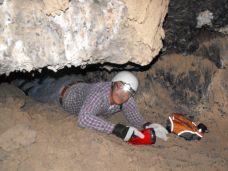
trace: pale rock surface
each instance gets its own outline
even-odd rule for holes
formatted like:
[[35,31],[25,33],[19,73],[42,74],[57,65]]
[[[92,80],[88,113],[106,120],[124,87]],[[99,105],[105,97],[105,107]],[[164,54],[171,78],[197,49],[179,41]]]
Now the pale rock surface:
[[63,10],[65,12],[69,7],[69,0],[43,0],[45,6],[46,14],[49,15],[55,16],[56,15],[60,15]]
[[0,147],[6,151],[11,151],[17,149],[21,147],[25,147],[30,145],[34,143],[36,139],[36,131],[31,128],[27,125],[20,125],[20,124],[11,128],[2,134],[0,136]]
[[52,70],[56,71],[66,66],[85,66],[89,64],[110,62],[111,63],[123,64],[129,61],[141,65],[145,65],[151,62],[154,57],[158,54],[162,46],[162,40],[164,37],[164,31],[162,26],[168,7],[169,0],[156,0],[152,1],[148,0],[137,1],[123,0],[73,0],[69,1],[65,0],[5,0],[0,6],[0,74],[8,74],[13,71],[18,70],[30,71],[36,69],[47,67]]

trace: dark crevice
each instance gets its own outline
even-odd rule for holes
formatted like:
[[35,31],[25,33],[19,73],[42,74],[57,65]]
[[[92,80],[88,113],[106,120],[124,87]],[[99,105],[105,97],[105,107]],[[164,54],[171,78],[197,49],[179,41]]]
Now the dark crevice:
[[[164,48],[168,50],[174,50],[178,53],[187,54],[191,54],[196,51],[199,47],[199,41],[198,37],[202,29],[203,30],[207,30],[213,33],[217,33],[216,29],[223,27],[228,25],[228,0],[206,0],[208,1],[188,0],[183,1],[175,0],[170,0],[169,6],[168,13],[165,19],[164,25],[165,33]],[[200,28],[197,28],[197,17],[201,11],[203,12],[207,10],[213,14],[213,18],[210,25],[205,25]]]

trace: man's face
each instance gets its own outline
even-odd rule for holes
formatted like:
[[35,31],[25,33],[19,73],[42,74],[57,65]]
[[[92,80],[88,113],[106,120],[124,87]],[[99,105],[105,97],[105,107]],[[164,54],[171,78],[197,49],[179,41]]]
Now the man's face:
[[126,102],[130,97],[130,93],[128,91],[124,91],[123,85],[124,86],[122,82],[118,81],[119,82],[115,82],[113,86],[113,89],[111,95],[111,103],[113,103],[117,105],[120,105]]

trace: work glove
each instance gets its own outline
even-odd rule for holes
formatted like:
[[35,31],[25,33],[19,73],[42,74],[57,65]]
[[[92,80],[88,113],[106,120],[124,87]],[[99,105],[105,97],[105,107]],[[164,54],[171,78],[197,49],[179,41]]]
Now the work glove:
[[124,139],[122,140],[127,141],[131,138],[135,136],[140,138],[144,138],[144,134],[137,129],[138,128],[126,126],[122,124],[116,124],[112,132],[112,133],[118,137]]
[[157,137],[165,141],[169,140],[168,139],[167,135],[168,133],[167,129],[162,126],[162,125],[155,123],[151,124],[153,123],[148,122],[142,126],[145,128],[153,128],[155,132],[156,136]]

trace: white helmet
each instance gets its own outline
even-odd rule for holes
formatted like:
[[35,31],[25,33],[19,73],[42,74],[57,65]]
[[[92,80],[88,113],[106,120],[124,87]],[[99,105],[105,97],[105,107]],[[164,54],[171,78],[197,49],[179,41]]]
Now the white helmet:
[[113,77],[112,82],[121,81],[126,84],[130,86],[130,88],[134,90],[134,92],[136,92],[138,88],[138,80],[135,75],[134,76],[131,72],[127,71],[122,71],[120,72],[114,76],[114,79]]

